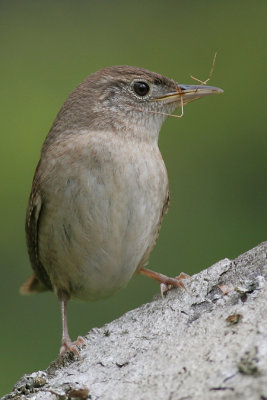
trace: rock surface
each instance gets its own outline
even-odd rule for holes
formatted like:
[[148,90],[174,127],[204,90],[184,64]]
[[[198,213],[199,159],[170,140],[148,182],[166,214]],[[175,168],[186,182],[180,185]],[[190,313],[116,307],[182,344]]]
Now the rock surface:
[[267,400],[267,241],[232,261],[225,259],[202,271],[184,282],[187,290],[173,289],[162,299],[158,297],[150,303],[127,313],[120,318],[98,329],[91,330],[86,338],[87,344],[81,351],[81,360],[68,354],[62,359],[51,364],[46,371],[41,371],[22,377],[15,386],[12,392],[1,399],[42,400],[74,399],[111,400],[207,400],[211,399],[238,400]]

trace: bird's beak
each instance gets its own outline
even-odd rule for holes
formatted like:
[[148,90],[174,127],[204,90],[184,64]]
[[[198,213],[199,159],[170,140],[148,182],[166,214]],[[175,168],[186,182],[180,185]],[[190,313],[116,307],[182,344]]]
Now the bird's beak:
[[176,102],[179,103],[181,102],[181,96],[183,100],[183,104],[186,104],[194,100],[210,95],[223,93],[223,90],[219,88],[210,86],[198,85],[192,85],[178,84],[177,82],[177,91],[169,93],[163,96],[155,98],[155,101],[159,101],[162,100],[168,103]]

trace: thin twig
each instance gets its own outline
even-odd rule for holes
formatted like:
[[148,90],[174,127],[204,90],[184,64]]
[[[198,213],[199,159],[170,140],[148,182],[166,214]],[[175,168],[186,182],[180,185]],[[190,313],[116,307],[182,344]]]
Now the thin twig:
[[[140,109],[140,108],[129,105],[129,107],[137,111],[149,113],[154,114],[162,115],[175,118],[182,118],[184,114],[183,107],[184,107],[183,98],[183,93],[179,86],[177,86],[177,90],[180,95],[181,111],[182,112],[178,115],[161,112],[157,111],[147,110]],[[190,77],[198,82],[202,85],[206,85],[209,80],[211,79],[213,72],[217,54],[217,52],[215,52],[212,63],[210,71],[208,77],[205,81],[203,81],[191,75]],[[197,92],[197,87],[196,90]]]
[[137,107],[136,107],[129,105],[129,107],[137,111],[149,113],[154,114],[162,115],[175,118],[182,118],[184,114],[183,106],[184,108],[183,99],[183,94],[180,88],[177,85],[177,91],[178,91],[180,95],[181,107],[181,112],[179,115],[171,114],[163,112],[148,110],[144,110]]
[[209,80],[211,79],[213,72],[216,58],[217,54],[217,52],[215,52],[212,64],[208,77],[205,81],[201,81],[200,79],[193,77],[195,76],[190,75],[190,77],[203,85],[206,85]]

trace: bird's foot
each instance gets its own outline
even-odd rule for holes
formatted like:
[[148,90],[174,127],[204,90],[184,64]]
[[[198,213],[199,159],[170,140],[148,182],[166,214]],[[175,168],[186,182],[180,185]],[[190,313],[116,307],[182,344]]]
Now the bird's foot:
[[160,284],[160,286],[161,296],[164,297],[164,294],[169,290],[174,287],[181,287],[185,289],[184,283],[181,280],[186,279],[190,277],[190,276],[184,273],[180,273],[178,277],[172,278],[157,272],[151,270],[146,268],[141,268],[140,273],[141,273],[153,279],[157,280]]
[[165,293],[166,293],[174,287],[181,287],[186,290],[184,283],[182,281],[185,279],[191,278],[190,277],[189,275],[182,272],[177,277],[173,278],[168,278],[168,281],[166,282],[162,282],[160,283],[160,287],[161,297],[163,298]]
[[62,338],[62,340],[59,354],[61,358],[66,352],[70,352],[76,355],[81,359],[80,353],[78,348],[83,345],[87,343],[86,342],[84,338],[80,336],[78,336],[77,340],[73,342],[71,341],[70,337],[66,337]]

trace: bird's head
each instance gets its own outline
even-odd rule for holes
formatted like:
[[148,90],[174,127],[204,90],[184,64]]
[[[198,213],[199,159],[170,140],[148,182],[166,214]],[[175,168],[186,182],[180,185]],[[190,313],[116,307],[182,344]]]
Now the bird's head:
[[55,122],[53,129],[64,122],[69,121],[65,129],[89,129],[94,131],[107,130],[119,132],[123,135],[134,133],[142,137],[144,132],[153,138],[157,139],[160,128],[167,115],[175,111],[178,107],[182,107],[189,102],[211,94],[222,93],[221,89],[209,86],[191,85],[180,84],[171,79],[151,71],[140,68],[127,66],[113,66],[98,71],[90,75],[73,91],[64,104]]

